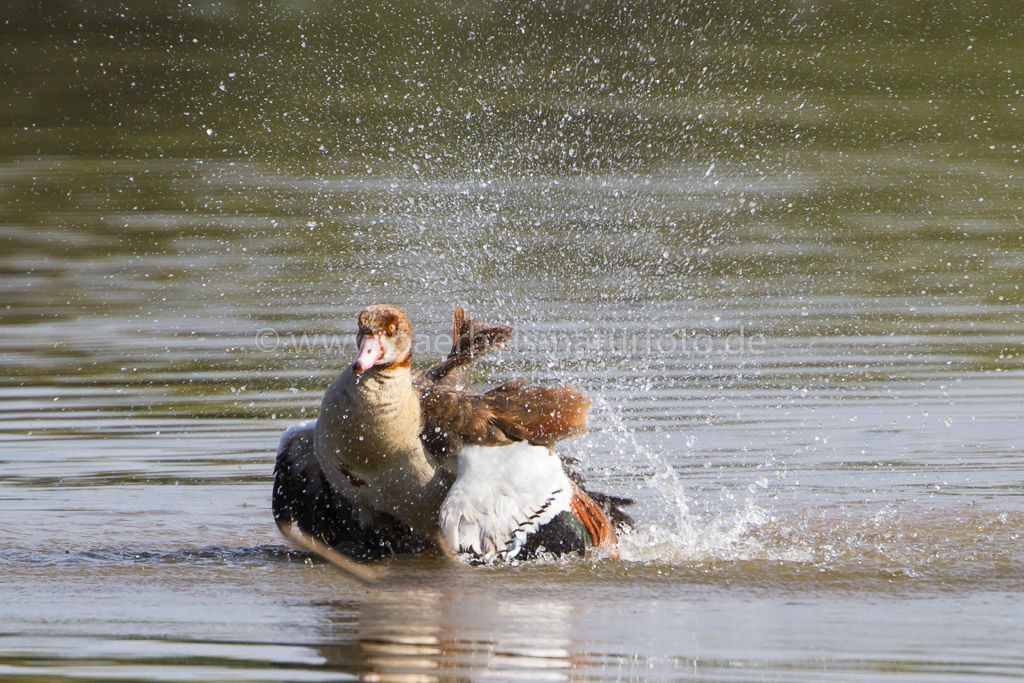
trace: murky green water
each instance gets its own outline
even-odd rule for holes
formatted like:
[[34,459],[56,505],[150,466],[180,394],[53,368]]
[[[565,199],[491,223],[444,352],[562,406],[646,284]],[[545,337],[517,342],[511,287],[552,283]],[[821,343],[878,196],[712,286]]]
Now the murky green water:
[[[309,3],[96,6],[24,3],[0,11],[0,679],[201,680],[469,679],[958,680],[1024,677],[1024,458],[1021,454],[1024,333],[1024,46],[1019,3],[893,3],[867,9],[797,3],[701,8],[401,4],[371,9]],[[514,347],[475,370],[481,383],[517,376],[578,382],[595,398],[591,435],[569,444],[597,487],[637,498],[638,531],[623,540],[625,560],[479,569],[408,558],[390,563],[385,582],[368,589],[286,550],[270,519],[272,452],[283,427],[314,415],[322,389],[350,358],[353,315],[364,303],[401,302],[418,325],[420,363],[441,352],[453,304],[519,329]]]

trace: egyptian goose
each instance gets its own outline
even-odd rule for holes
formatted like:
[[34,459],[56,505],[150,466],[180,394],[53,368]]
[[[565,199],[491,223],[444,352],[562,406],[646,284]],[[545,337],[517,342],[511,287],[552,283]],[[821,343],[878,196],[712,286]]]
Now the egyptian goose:
[[422,550],[435,543],[467,558],[486,562],[529,557],[542,548],[551,553],[581,552],[594,545],[615,553],[615,522],[629,521],[621,509],[627,500],[586,492],[580,479],[553,450],[556,441],[585,432],[589,400],[574,387],[541,387],[518,379],[480,394],[467,388],[457,369],[511,338],[511,328],[481,326],[456,309],[452,350],[444,360],[413,377],[411,370],[413,331],[407,315],[395,305],[372,305],[359,313],[356,358],[326,390],[318,420],[291,428],[282,437],[275,470],[274,513],[279,525],[292,524],[326,544],[356,555],[371,557]]

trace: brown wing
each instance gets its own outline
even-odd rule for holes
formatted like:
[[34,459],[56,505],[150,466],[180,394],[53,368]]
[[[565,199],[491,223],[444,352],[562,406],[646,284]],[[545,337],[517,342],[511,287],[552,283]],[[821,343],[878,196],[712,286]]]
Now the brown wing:
[[438,383],[420,394],[420,402],[423,424],[421,435],[428,450],[443,462],[459,453],[464,442],[499,445],[513,442],[494,424],[492,412],[486,404],[483,395],[473,393]]
[[421,391],[427,390],[431,385],[447,381],[452,384],[462,383],[453,371],[490,351],[501,347],[512,337],[513,329],[506,326],[488,326],[483,323],[466,317],[462,307],[456,307],[454,314],[451,349],[445,359],[421,372],[413,380],[415,387]]
[[543,387],[531,384],[524,380],[513,380],[488,391],[483,395],[485,403],[492,412],[494,423],[513,440],[524,440],[534,444],[550,446],[560,440],[585,433],[587,428],[587,412],[591,401],[581,392],[572,386]]
[[519,440],[550,447],[559,440],[584,433],[589,400],[578,390],[571,386],[542,387],[517,379],[480,394],[440,384],[430,387],[421,393],[421,408],[424,422],[422,436],[427,447],[436,457],[443,458],[457,454],[465,442],[486,445],[505,445]]
[[445,360],[420,373],[413,381],[420,393],[424,424],[422,435],[428,449],[438,457],[456,454],[464,442],[498,446],[520,440],[549,446],[561,439],[586,432],[586,416],[590,401],[574,387],[541,387],[522,380],[511,381],[481,394],[466,390],[453,370],[504,344],[512,337],[512,329],[504,326],[489,326],[467,317],[460,306],[454,310],[451,349]]

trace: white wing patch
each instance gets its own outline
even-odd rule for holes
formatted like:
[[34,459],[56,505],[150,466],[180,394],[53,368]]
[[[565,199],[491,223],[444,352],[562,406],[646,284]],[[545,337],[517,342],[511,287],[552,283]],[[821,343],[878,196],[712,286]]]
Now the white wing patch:
[[547,447],[519,442],[504,446],[466,445],[458,455],[458,476],[441,507],[439,525],[453,552],[469,554],[486,562],[513,559],[521,550],[528,536],[571,507],[572,484],[562,468],[560,459]]

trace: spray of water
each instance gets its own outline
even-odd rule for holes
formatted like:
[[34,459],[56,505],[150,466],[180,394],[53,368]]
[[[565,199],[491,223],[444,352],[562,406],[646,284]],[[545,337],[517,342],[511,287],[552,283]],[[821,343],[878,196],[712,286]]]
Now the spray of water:
[[[629,562],[664,564],[761,559],[798,562],[810,560],[810,554],[802,548],[769,545],[752,532],[770,520],[770,514],[762,507],[754,493],[749,493],[739,505],[709,513],[701,512],[687,493],[685,484],[665,453],[642,443],[627,424],[622,412],[601,395],[594,396],[594,410],[602,422],[602,434],[607,437],[616,462],[625,464],[635,473],[642,472],[644,476],[636,478],[636,490],[624,492],[639,498],[634,527],[620,535],[620,550],[622,559]],[[687,434],[684,447],[688,453],[696,447],[696,438]]]

